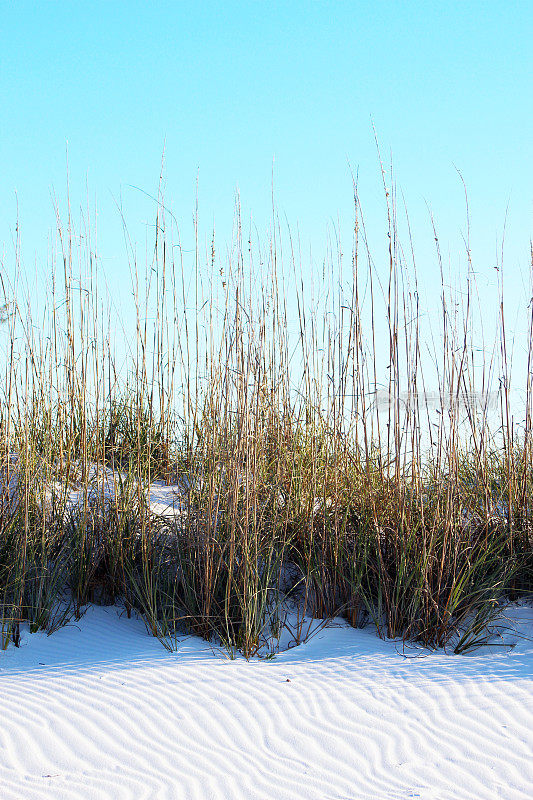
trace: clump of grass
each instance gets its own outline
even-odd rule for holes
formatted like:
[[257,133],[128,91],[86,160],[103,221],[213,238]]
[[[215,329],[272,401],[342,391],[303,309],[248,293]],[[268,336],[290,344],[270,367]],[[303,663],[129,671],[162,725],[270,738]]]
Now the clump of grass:
[[[533,322],[529,322],[525,423],[519,434],[514,427],[509,393],[510,369],[501,290],[495,301],[499,318],[495,355],[479,365],[473,334],[474,275],[468,245],[466,284],[461,313],[446,293],[437,235],[436,261],[441,274],[440,332],[434,332],[434,373],[441,412],[435,424],[427,407],[422,316],[413,263],[409,269],[401,246],[394,191],[385,186],[386,210],[384,268],[371,256],[356,191],[352,261],[346,278],[341,247],[322,276],[323,299],[312,306],[289,231],[288,265],[281,244],[285,239],[275,214],[267,250],[244,240],[238,206],[234,238],[225,262],[218,261],[213,234],[209,255],[202,261],[196,217],[192,296],[187,291],[183,249],[172,241],[176,231],[161,197],[156,205],[156,240],[143,282],[133,256],[130,266],[136,320],[132,334],[117,356],[90,243],[78,254],[71,215],[57,225],[62,275],[55,278],[39,329],[33,324],[31,306],[14,297],[3,326],[5,364],[0,432],[0,622],[2,647],[19,642],[21,624],[50,633],[92,602],[121,603],[144,618],[148,630],[172,650],[182,629],[250,656],[267,651],[293,615],[292,642],[303,641],[308,617],[326,620],[340,614],[356,627],[372,620],[380,636],[416,639],[428,647],[452,647],[459,653],[486,642],[501,604],[532,589],[532,530],[531,363]],[[174,483],[181,493],[181,512],[169,520],[152,513],[146,493],[154,481]],[[489,421],[490,377],[500,373],[499,416]],[[379,395],[380,361],[386,361],[385,387]]]

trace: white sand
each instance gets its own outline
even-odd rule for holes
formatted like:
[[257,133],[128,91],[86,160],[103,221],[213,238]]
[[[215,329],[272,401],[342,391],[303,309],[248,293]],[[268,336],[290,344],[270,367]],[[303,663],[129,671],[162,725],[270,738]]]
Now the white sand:
[[[51,635],[23,633],[22,647],[0,654],[0,799],[11,800],[186,798],[344,800],[419,798],[435,800],[508,800],[533,797],[533,643],[511,636],[517,643],[513,649],[482,651],[468,657],[410,651],[416,658],[403,658],[397,643],[380,641],[373,631],[336,627],[321,631],[309,643],[281,654],[272,661],[229,660],[197,638],[182,639],[178,653],[170,654],[146,632],[141,621],[120,617],[117,608],[90,608],[80,622]],[[533,609],[522,606],[513,612],[520,632],[531,636]]]

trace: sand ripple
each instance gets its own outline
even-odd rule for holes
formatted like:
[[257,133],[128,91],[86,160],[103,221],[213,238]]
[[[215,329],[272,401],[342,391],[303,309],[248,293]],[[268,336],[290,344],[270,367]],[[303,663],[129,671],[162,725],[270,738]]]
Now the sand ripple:
[[[308,644],[267,661],[226,660],[197,639],[184,639],[177,654],[167,654],[158,642],[145,635],[141,622],[119,618],[116,609],[91,608],[80,623],[50,636],[26,634],[19,650],[10,649],[0,657],[1,722],[0,727],[0,795],[3,800],[108,800],[176,799],[345,800],[420,798],[435,800],[529,800],[533,795],[533,696],[531,643],[521,642],[513,649],[464,658],[437,654],[420,658],[404,659],[392,642],[380,642],[371,631],[355,631],[344,628],[324,630]],[[520,620],[530,626],[531,609],[518,609]]]

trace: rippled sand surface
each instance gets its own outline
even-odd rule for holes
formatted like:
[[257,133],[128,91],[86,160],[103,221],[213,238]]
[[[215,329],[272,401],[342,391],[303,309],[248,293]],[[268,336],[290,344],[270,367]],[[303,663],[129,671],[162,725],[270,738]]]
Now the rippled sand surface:
[[323,630],[306,644],[268,660],[229,660],[198,638],[183,638],[176,653],[169,654],[158,641],[148,636],[141,621],[125,619],[117,608],[94,607],[78,622],[51,635],[23,633],[22,647],[0,654],[0,796],[5,800],[131,800],[175,798],[265,800],[346,800],[420,798],[435,800],[529,800],[533,795],[533,644],[529,638],[533,631],[533,608],[522,606],[512,609],[513,630],[505,636],[515,647],[482,650],[471,656],[456,656],[413,649],[403,652],[400,643],[380,641],[371,629],[355,630],[339,625]]

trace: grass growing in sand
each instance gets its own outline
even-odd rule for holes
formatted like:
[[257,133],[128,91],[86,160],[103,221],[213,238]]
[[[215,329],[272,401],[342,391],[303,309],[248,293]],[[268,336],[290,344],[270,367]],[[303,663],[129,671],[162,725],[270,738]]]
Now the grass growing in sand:
[[[450,646],[460,653],[487,639],[502,602],[532,590],[531,320],[529,330],[524,424],[516,430],[510,406],[508,348],[501,293],[495,300],[494,315],[499,318],[497,344],[487,362],[478,363],[474,317],[475,288],[469,254],[459,314],[446,290],[437,237],[436,258],[442,284],[437,337],[432,346],[441,414],[436,425],[427,407],[422,316],[414,267],[401,248],[394,191],[385,190],[387,209],[384,260],[377,265],[370,253],[358,195],[355,187],[353,245],[348,265],[339,244],[318,279],[325,289],[311,306],[298,247],[273,213],[270,238],[263,246],[246,239],[237,207],[234,238],[226,258],[219,260],[214,235],[204,256],[196,221],[191,290],[176,224],[160,196],[157,203],[153,247],[141,275],[133,249],[127,247],[136,321],[117,350],[117,321],[105,291],[86,225],[82,245],[69,212],[57,225],[59,247],[46,307],[37,313],[3,277],[3,366],[0,426],[0,644],[19,643],[21,623],[51,633],[92,602],[120,604],[144,617],[148,630],[172,649],[177,631],[187,630],[249,656],[273,650],[283,633],[292,645],[306,639],[308,616],[325,619],[341,614],[354,626],[372,621],[380,636],[418,640],[428,647]],[[151,511],[146,489],[157,481],[177,486],[182,496],[179,514],[163,516]],[[490,414],[492,376],[500,376],[496,426]],[[380,403],[374,402],[384,365],[386,376]]]

